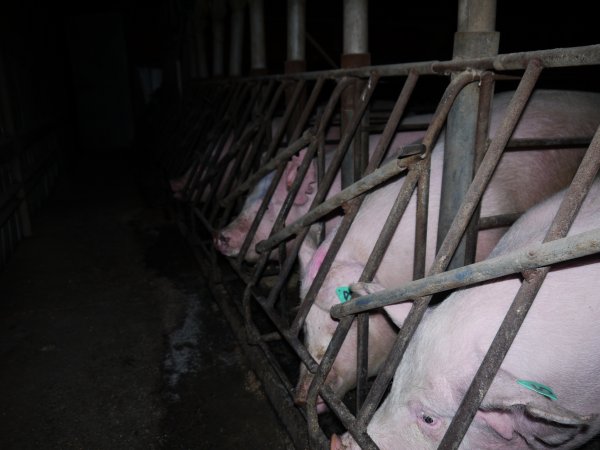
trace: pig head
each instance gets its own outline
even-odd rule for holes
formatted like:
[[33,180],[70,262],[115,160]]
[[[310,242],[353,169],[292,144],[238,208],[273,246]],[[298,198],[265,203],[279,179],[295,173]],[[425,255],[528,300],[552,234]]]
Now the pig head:
[[[217,232],[214,238],[214,243],[218,251],[227,256],[237,256],[260,207],[273,176],[273,172],[262,179],[247,198],[239,215],[224,228]],[[255,250],[255,244],[269,237],[271,230],[291,187],[297,176],[297,172],[307,151],[303,148],[297,156],[293,156],[286,166],[284,173],[276,187],[274,194],[252,240],[248,251],[245,256],[245,260],[249,262],[256,262],[259,256]],[[285,222],[290,223],[298,219],[308,211],[317,191],[317,172],[316,161],[312,160]],[[340,191],[340,176],[335,179],[330,191],[330,195]]]
[[[521,212],[568,185],[583,155],[582,149],[555,149],[509,152],[504,154],[481,201],[482,216]],[[591,93],[541,90],[535,92],[520,121],[513,137],[528,138],[592,135],[600,122],[600,95]],[[368,194],[335,259],[338,273],[357,264],[364,267],[403,182],[402,177]],[[374,283],[359,286],[362,291],[397,287],[412,279],[415,236],[416,195],[413,195],[380,264]],[[431,153],[431,177],[427,229],[426,262],[427,268],[434,259],[441,191],[444,145],[442,136]],[[307,348],[315,348],[311,340],[316,339],[321,347],[331,340],[336,323],[323,308],[313,308],[304,325],[309,329],[313,320],[320,324],[320,334],[313,332],[304,337]],[[484,260],[507,229],[480,231],[478,235],[476,260]],[[513,93],[495,95],[489,132],[493,135]],[[351,377],[337,386],[352,387],[356,385],[356,375],[345,370],[337,370],[338,359],[348,367],[352,365],[353,353],[346,355],[342,348],[333,367],[336,372]],[[317,294],[315,302],[319,305],[331,305],[338,301],[334,290],[321,288]],[[331,275],[346,284],[356,282],[359,277]],[[316,271],[310,267],[305,272],[310,275],[302,282],[310,285]],[[368,348],[382,356],[388,349]],[[298,394],[304,391],[298,387],[296,398],[301,402]],[[341,388],[336,392],[341,396],[346,392]],[[324,285],[335,284],[330,282],[326,277]],[[381,326],[390,326],[380,320]],[[378,367],[382,361],[374,361]],[[322,325],[329,320],[330,326]],[[370,325],[370,331],[377,327]],[[312,354],[319,361],[318,354]]]
[[[597,350],[597,341],[600,336],[600,305],[595,294],[600,286],[600,262],[593,260],[586,263],[566,263],[555,267],[550,271],[461,444],[460,449],[576,449],[600,431],[600,386],[597,382],[597,374],[600,369],[600,355]],[[464,395],[522,282],[520,278],[510,277],[455,292],[438,306],[428,310],[411,341],[394,377],[390,393],[374,416],[367,431],[381,449],[436,449],[444,435]],[[513,225],[496,247],[491,256],[497,256],[534,242],[541,242],[562,198],[562,192],[530,210]],[[569,234],[573,234],[600,227],[600,183],[596,180]],[[385,308],[397,325],[401,327],[408,310],[404,304]],[[359,448],[350,436],[332,438],[332,449]],[[550,389],[556,399],[526,387],[521,381],[532,381]]]

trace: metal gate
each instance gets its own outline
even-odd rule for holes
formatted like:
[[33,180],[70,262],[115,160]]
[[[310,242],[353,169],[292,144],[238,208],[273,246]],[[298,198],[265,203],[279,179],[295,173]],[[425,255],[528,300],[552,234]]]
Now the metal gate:
[[[297,447],[326,448],[329,443],[316,409],[317,395],[323,397],[332,412],[363,448],[377,448],[365,430],[385,392],[407,345],[435,293],[527,269],[528,282],[504,321],[503,327],[472,384],[440,448],[457,448],[540,286],[550,264],[598,251],[598,230],[578,241],[574,252],[574,238],[563,239],[583,197],[596,174],[600,163],[599,133],[594,137],[563,205],[548,234],[543,245],[536,249],[536,259],[525,255],[526,263],[509,264],[503,257],[444,273],[464,233],[472,241],[479,227],[508,226],[516,217],[477,218],[477,205],[505,148],[527,146],[588,146],[591,136],[548,142],[518,142],[510,139],[519,117],[544,69],[600,64],[600,45],[512,54],[471,60],[394,65],[243,79],[236,81],[198,83],[191,101],[176,112],[174,121],[165,124],[164,163],[172,173],[182,174],[182,168],[189,168],[180,194],[180,223],[194,246],[215,293],[231,316],[239,336],[247,339],[265,374],[262,382],[287,426]],[[413,191],[418,191],[417,230],[413,281],[400,288],[351,300],[330,310],[340,323],[320,364],[312,357],[302,341],[302,325],[366,194],[399,175],[405,182],[359,281],[371,282]],[[425,249],[430,155],[454,100],[464,87],[474,83],[480,87],[479,167],[431,268],[425,269]],[[413,307],[384,365],[369,391],[366,366],[369,310],[413,298]],[[445,77],[450,79],[420,143],[397,150],[394,157],[381,164],[395,133],[400,130],[411,98],[421,79]],[[216,254],[210,237],[230,221],[240,207],[243,196],[271,171],[274,175],[237,257],[226,260],[233,272],[223,269],[223,260]],[[341,223],[305,298],[297,299],[295,272],[297,257],[312,225],[343,209]],[[323,382],[355,318],[359,328],[356,406],[350,408]],[[268,238],[255,246],[261,256],[253,265],[243,261],[290,158],[306,147],[305,155]],[[352,143],[371,130],[382,130],[380,139],[359,180],[327,199],[327,194]],[[356,107],[325,170],[325,142],[328,129],[340,119],[336,114],[343,91],[351,86],[357,88]],[[494,84],[514,82],[520,80],[505,117],[492,142],[486,142],[488,116]],[[291,224],[285,221],[313,157],[319,162],[318,187],[308,213]],[[290,370],[290,355],[314,374],[305,409],[293,407],[295,376]],[[384,115],[372,112],[377,90],[381,79],[402,80],[393,109]],[[356,161],[367,160],[367,147],[357,146]],[[273,134],[271,124],[278,114],[279,125]],[[290,101],[284,102],[284,92],[292,92]],[[556,252],[546,253],[551,244]]]

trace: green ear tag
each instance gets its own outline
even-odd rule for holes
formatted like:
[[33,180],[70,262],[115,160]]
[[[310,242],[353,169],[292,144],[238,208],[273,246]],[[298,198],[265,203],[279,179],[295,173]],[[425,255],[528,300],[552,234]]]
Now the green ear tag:
[[351,298],[351,291],[349,286],[341,286],[336,288],[336,293],[341,303],[344,303]]
[[517,380],[517,384],[518,383],[526,388],[538,393],[553,400],[558,400],[555,394],[550,387],[549,387],[537,382],[525,380]]

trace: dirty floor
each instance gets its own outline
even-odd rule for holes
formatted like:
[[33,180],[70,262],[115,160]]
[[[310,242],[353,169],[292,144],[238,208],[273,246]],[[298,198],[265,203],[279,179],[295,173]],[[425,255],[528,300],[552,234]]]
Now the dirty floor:
[[189,250],[163,206],[160,190],[141,189],[127,151],[89,157],[64,172],[60,183],[33,220],[33,235],[20,243],[7,268],[0,275],[0,348],[2,359],[0,371],[0,449],[292,449],[291,443],[243,356],[226,321],[212,299]]

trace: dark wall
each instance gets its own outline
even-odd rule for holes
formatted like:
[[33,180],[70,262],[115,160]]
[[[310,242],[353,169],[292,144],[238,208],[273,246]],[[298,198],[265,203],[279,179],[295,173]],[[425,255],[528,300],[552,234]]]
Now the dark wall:
[[75,102],[79,143],[82,151],[115,149],[129,146],[133,138],[133,123],[129,74],[123,18],[122,14],[114,13],[84,14],[70,17],[67,22],[67,31]]

